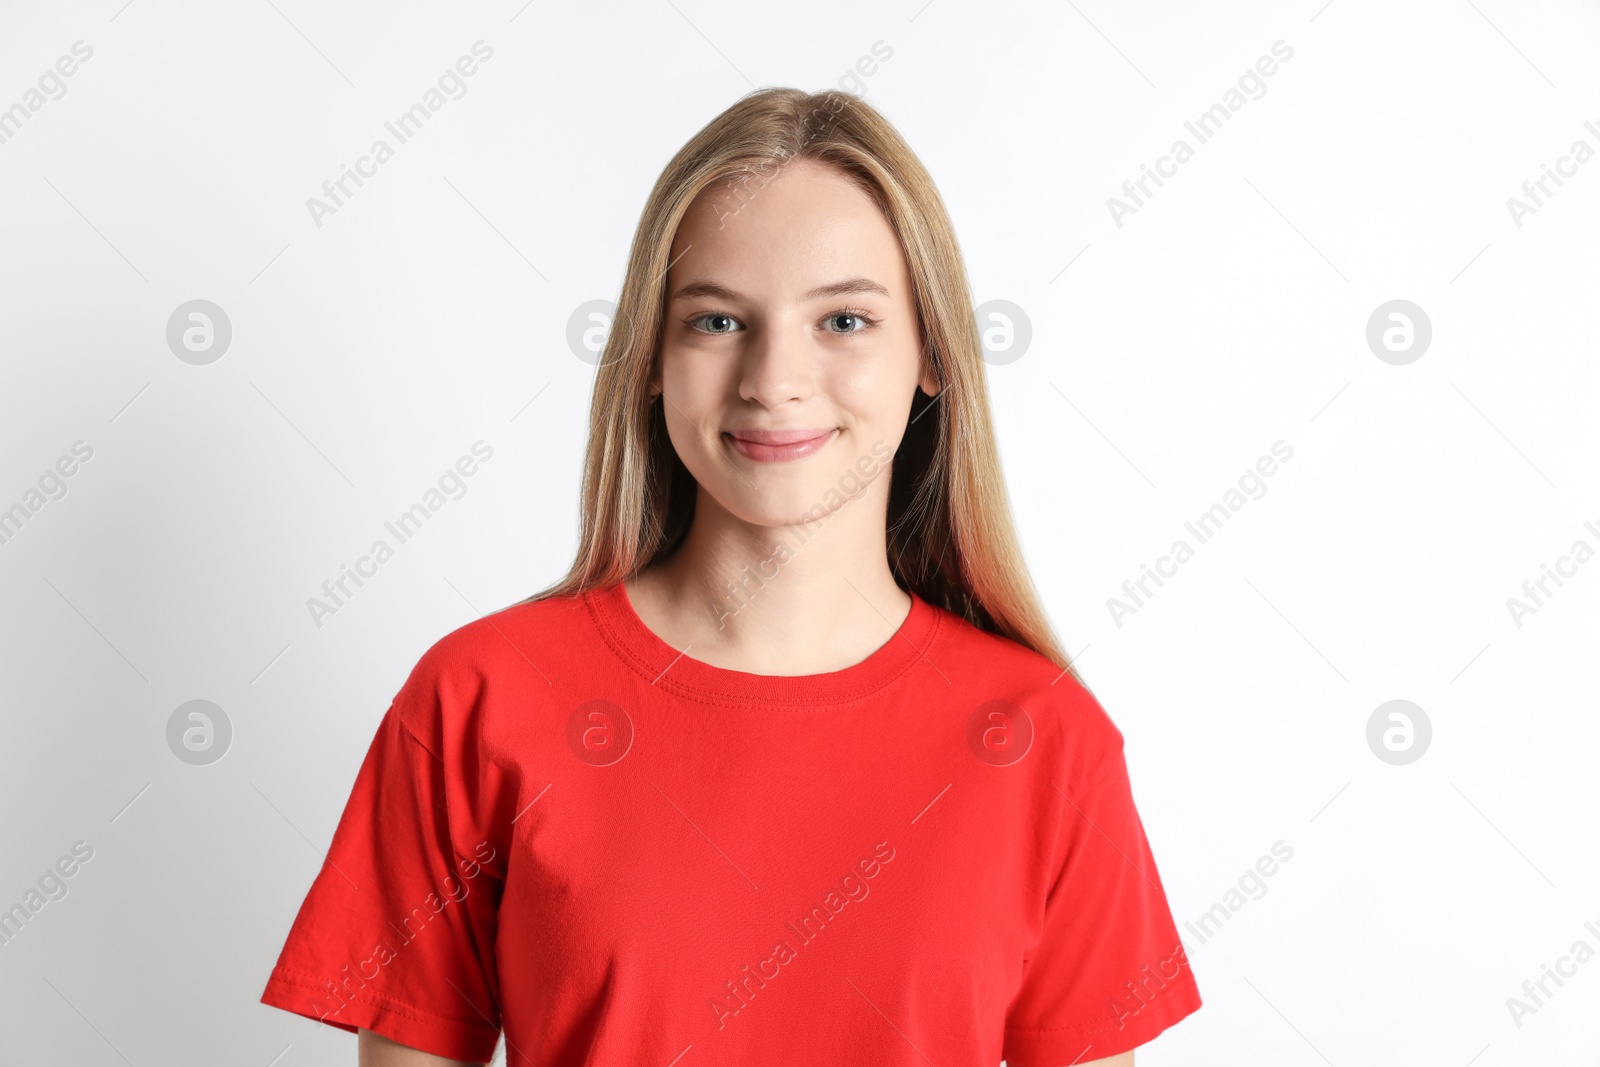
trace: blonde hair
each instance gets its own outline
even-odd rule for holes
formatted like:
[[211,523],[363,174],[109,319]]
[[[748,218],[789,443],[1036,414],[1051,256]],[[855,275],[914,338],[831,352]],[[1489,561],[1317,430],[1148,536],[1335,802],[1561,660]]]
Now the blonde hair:
[[898,236],[906,260],[927,359],[941,387],[935,398],[916,390],[907,430],[893,461],[886,532],[888,561],[897,581],[927,601],[961,616],[978,628],[1017,641],[1078,676],[1053,635],[1021,554],[1011,519],[991,421],[981,345],[956,236],[934,182],[901,136],[877,110],[847,92],[768,88],[745,95],[704,127],[676,153],[651,190],[636,231],[615,316],[594,381],[581,499],[581,528],[578,554],[564,579],[520,603],[579,593],[627,579],[677,549],[692,522],[696,484],[670,444],[660,406],[648,389],[662,326],[669,252],[682,218],[700,193],[720,184],[731,190],[767,183],[789,160],[807,159],[834,166],[874,200]]

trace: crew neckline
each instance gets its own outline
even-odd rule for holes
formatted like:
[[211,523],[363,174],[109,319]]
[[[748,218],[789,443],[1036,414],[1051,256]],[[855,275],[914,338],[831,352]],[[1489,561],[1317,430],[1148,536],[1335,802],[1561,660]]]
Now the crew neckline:
[[911,590],[911,610],[890,638],[861,661],[836,671],[803,675],[765,675],[714,666],[676,649],[648,628],[632,606],[622,581],[585,591],[584,598],[603,636],[618,655],[654,686],[691,699],[724,704],[768,706],[822,706],[849,702],[878,692],[924,658],[941,624],[938,610]]

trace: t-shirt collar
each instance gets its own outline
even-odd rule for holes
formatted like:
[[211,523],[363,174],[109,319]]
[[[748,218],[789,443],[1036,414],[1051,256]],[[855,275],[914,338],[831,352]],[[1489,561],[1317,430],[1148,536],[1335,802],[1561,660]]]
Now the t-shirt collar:
[[938,610],[911,591],[911,610],[893,635],[862,661],[837,671],[805,675],[766,675],[721,668],[696,659],[668,644],[646,626],[629,601],[622,581],[593,589],[582,594],[600,631],[616,653],[655,686],[688,698],[723,704],[782,706],[813,706],[846,703],[876,693],[921,662],[921,669],[934,669],[925,659],[940,622]]

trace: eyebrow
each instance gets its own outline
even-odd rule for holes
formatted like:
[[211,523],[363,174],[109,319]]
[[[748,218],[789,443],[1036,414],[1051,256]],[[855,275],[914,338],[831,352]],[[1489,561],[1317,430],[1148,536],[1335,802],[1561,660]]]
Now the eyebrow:
[[[858,277],[817,287],[803,294],[802,298],[807,300],[861,293],[876,293],[886,296],[890,295],[886,287],[868,278]],[[703,297],[710,297],[732,301],[744,300],[742,295],[728,288],[709,281],[698,281],[685,284],[673,293],[670,299],[674,301]]]

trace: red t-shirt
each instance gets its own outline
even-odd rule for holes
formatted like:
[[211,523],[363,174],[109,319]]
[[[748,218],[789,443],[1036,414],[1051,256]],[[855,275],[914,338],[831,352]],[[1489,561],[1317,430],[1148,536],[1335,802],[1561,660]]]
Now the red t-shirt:
[[619,585],[509,608],[456,629],[424,653],[380,723],[320,870],[297,914],[262,1001],[349,1030],[363,1027],[436,1055],[487,1062],[504,1028],[508,1067],[585,1065],[931,1064],[956,1067],[1050,1067],[1108,1057],[1148,1041],[1201,1005],[1130,790],[1121,733],[1092,695],[1043,657],[917,598],[895,636],[858,664],[835,672],[790,678],[719,669],[680,653],[644,626]]

